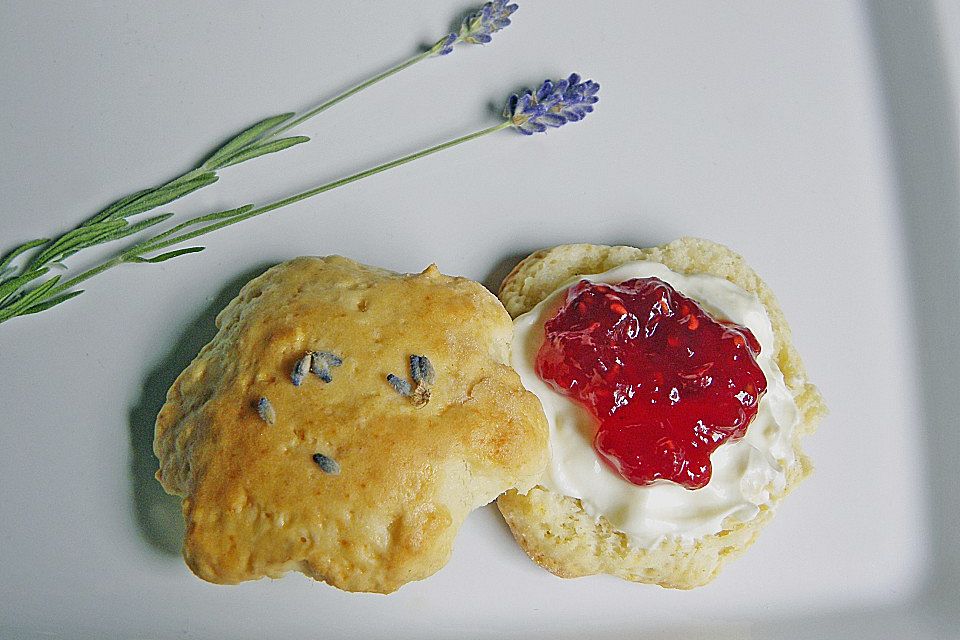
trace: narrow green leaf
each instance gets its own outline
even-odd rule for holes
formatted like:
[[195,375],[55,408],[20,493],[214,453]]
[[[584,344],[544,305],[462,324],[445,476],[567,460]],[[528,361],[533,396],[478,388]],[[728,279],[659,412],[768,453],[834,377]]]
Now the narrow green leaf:
[[107,220],[97,223],[84,225],[71,230],[62,235],[41,253],[34,258],[34,262],[42,261],[48,256],[57,255],[67,250],[65,247],[71,247],[76,245],[97,234],[101,233],[105,230],[119,228],[127,224],[125,220]]
[[155,187],[141,190],[117,200],[105,208],[84,224],[94,224],[110,218],[122,216],[122,209],[147,194],[155,190]]
[[218,166],[218,168],[230,166],[264,155],[277,152],[305,142],[309,142],[310,138],[305,136],[296,136],[279,139],[274,141],[260,143],[245,149],[241,150],[234,154],[223,159]]
[[43,299],[50,290],[57,285],[61,278],[58,274],[44,282],[34,289],[24,294],[19,298],[4,307],[2,311],[2,317],[5,319],[18,315],[22,310]]
[[17,257],[25,252],[50,242],[50,239],[36,239],[23,244],[10,251],[0,262],[0,271],[2,271]]
[[111,241],[133,235],[143,230],[161,223],[173,217],[174,213],[165,213],[141,221],[135,224],[127,226],[107,234],[99,239],[99,243]]
[[185,223],[191,226],[199,223],[213,221],[242,215],[248,212],[254,208],[254,204],[248,204],[237,208],[208,214],[191,219]]
[[152,238],[150,238],[130,248],[126,253],[131,254],[139,254],[151,251],[151,247],[182,230],[200,223],[218,220],[242,215],[253,209],[254,205],[249,204],[238,208],[234,209],[217,212],[197,217],[182,223]]
[[89,232],[78,238],[78,241],[69,247],[69,251],[77,251],[100,244],[108,240],[116,233],[128,228],[128,222],[122,218],[105,221]]
[[164,262],[179,256],[203,251],[206,247],[190,247],[172,251],[155,256],[151,258],[145,258],[138,256],[134,256],[128,259],[128,261],[136,263],[148,263],[152,264]]
[[216,182],[218,178],[214,171],[210,171],[200,175],[193,179],[185,182],[174,181],[149,193],[123,209],[122,214],[124,218],[151,210],[169,203],[185,196],[192,192]]
[[84,293],[84,289],[75,291],[55,296],[43,302],[32,305],[19,313],[20,316],[33,314],[41,312],[56,306],[81,294]]
[[231,218],[235,216],[241,216],[253,208],[253,204],[246,204],[235,209],[228,209],[225,211],[219,211],[187,220],[184,224],[191,226],[205,222],[210,222],[214,220],[222,220],[225,218]]
[[258,122],[240,133],[223,145],[204,163],[204,167],[217,168],[222,167],[221,161],[243,148],[271,129],[282,124],[291,118],[296,114],[291,112],[270,117]]
[[39,268],[27,272],[17,277],[9,279],[0,284],[0,302],[1,302],[27,284],[32,281],[42,276],[50,270],[46,268]]
[[52,260],[63,257],[65,253],[78,250],[96,244],[97,238],[122,228],[128,224],[125,220],[119,218],[114,220],[105,220],[98,223],[81,226],[64,234],[51,245],[32,259],[29,266],[36,267],[42,266]]

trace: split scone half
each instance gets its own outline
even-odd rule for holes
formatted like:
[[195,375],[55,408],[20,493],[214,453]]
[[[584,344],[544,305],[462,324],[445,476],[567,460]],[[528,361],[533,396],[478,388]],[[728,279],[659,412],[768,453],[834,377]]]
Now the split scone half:
[[[738,254],[711,241],[683,238],[661,247],[642,249],[623,246],[567,245],[539,251],[524,259],[503,282],[499,297],[515,321],[513,363],[525,385],[540,397],[550,426],[551,460],[537,486],[528,492],[509,491],[497,503],[519,544],[535,562],[556,575],[569,578],[601,573],[672,588],[687,589],[705,584],[717,575],[723,563],[746,550],[771,518],[775,507],[812,469],[801,448],[801,438],[813,432],[826,409],[816,388],[808,382],[803,365],[790,340],[790,330],[772,292]],[[662,479],[643,487],[626,481],[601,460],[591,445],[597,419],[537,377],[533,363],[545,337],[543,325],[562,306],[567,289],[582,278],[614,284],[632,278],[658,277],[699,304],[717,320],[729,320],[748,327],[763,346],[757,359],[769,386],[757,407],[759,412],[742,439],[722,443],[712,454],[712,478],[704,488],[692,490]]]
[[154,449],[161,465],[156,477],[169,493],[182,496],[186,530],[183,552],[188,566],[205,581],[232,583],[297,571],[345,590],[387,593],[434,573],[448,561],[456,532],[469,512],[511,488],[530,489],[546,463],[547,426],[538,402],[508,365],[513,323],[496,298],[475,281],[443,275],[433,265],[420,274],[403,275],[338,257],[298,258],[274,267],[248,283],[217,317],[218,333],[174,382],[156,422]]

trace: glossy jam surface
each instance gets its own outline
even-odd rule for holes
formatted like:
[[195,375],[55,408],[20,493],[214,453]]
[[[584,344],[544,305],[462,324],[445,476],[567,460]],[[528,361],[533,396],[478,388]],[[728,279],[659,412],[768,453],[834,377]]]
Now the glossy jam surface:
[[545,323],[545,339],[537,354],[536,373],[553,388],[583,404],[600,423],[593,444],[600,456],[628,481],[640,486],[667,479],[693,490],[707,485],[711,475],[710,454],[725,441],[744,437],[766,387],[766,379],[755,358],[761,348],[749,329],[713,319],[697,304],[657,278],[635,278],[615,285],[582,281],[569,289],[565,302],[556,315]]

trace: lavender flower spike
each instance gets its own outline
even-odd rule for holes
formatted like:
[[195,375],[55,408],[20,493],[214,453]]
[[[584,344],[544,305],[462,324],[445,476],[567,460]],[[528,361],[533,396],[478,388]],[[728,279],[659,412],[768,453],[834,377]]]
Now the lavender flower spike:
[[446,55],[452,52],[455,44],[462,42],[473,44],[485,44],[491,42],[492,34],[503,29],[511,24],[510,16],[518,9],[518,4],[508,4],[509,0],[493,0],[486,3],[478,10],[466,16],[461,23],[459,31],[451,33],[436,43],[431,51],[436,55]]
[[547,131],[547,127],[559,127],[567,123],[581,120],[589,113],[593,111],[593,105],[598,102],[599,84],[590,80],[581,82],[580,76],[574,72],[566,79],[557,81],[545,80],[535,92],[528,90],[511,96],[506,105],[503,114],[517,130],[526,135]]

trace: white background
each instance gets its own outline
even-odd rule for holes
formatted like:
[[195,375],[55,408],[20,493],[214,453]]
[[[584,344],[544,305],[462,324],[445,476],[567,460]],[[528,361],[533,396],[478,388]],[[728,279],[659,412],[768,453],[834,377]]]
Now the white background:
[[[184,216],[280,197],[496,122],[495,110],[512,90],[577,71],[602,83],[601,102],[589,119],[530,139],[506,131],[219,232],[207,239],[208,251],[156,266],[124,266],[91,281],[82,296],[49,313],[0,325],[0,637],[254,638],[275,637],[625,637],[643,631],[655,637],[951,636],[958,626],[950,601],[960,575],[955,551],[958,483],[949,462],[958,449],[954,417],[957,293],[956,114],[948,77],[957,70],[957,10],[947,3],[758,2],[595,2],[523,0],[512,25],[485,47],[468,47],[416,66],[302,126],[312,143],[222,172],[222,182],[166,209]],[[447,568],[390,596],[346,594],[298,575],[226,588],[194,578],[177,555],[182,531],[177,500],[165,495],[153,479],[152,422],[170,383],[213,333],[213,317],[251,276],[291,256],[336,253],[397,270],[415,271],[435,261],[445,273],[471,276],[494,288],[518,259],[536,249],[566,241],[655,245],[685,234],[711,238],[740,251],[778,293],[810,373],[833,411],[807,445],[818,470],[786,503],[752,550],[706,588],[680,593],[599,576],[566,582],[540,570],[518,549],[493,506],[470,515]],[[447,0],[342,2],[146,1],[57,2],[6,0],[0,11],[0,252],[30,238],[65,231],[113,199],[184,172],[226,137],[259,118],[312,104],[410,55],[441,36],[468,3]]]

